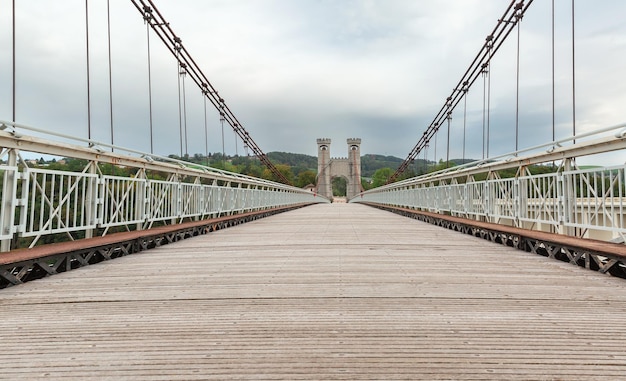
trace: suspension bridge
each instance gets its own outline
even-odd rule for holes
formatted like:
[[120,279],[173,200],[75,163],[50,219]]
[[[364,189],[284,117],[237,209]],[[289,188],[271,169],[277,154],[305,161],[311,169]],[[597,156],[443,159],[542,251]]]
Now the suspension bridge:
[[[520,145],[520,116],[527,112],[515,98],[514,150],[505,154],[489,152],[498,131],[491,123],[491,72],[504,43],[515,42],[516,84],[519,96],[521,23],[539,1],[511,1],[493,23],[470,64],[387,184],[364,192],[352,181],[348,203],[333,203],[328,190],[333,171],[317,174],[324,192],[296,188],[258,146],[252,121],[240,120],[212,83],[156,2],[148,0],[127,1],[146,42],[147,102],[149,151],[117,143],[113,92],[109,3],[84,2],[87,131],[85,137],[19,122],[20,67],[17,20],[24,20],[19,4],[11,3],[12,38],[0,40],[13,61],[1,75],[11,79],[10,113],[0,121],[2,208],[0,215],[0,290],[2,341],[0,379],[131,379],[135,380],[216,379],[494,379],[546,379],[613,380],[623,378],[626,362],[621,325],[625,318],[626,284],[626,164],[580,167],[580,159],[618,157],[626,148],[626,123],[576,130],[576,87],[593,78],[576,75],[575,2],[571,1],[571,135],[557,138],[555,76],[554,1],[552,5],[552,125],[552,140],[529,146]],[[219,115],[223,158],[225,128],[233,131],[238,142],[265,166],[275,181],[230,172],[189,160],[187,117],[194,105],[201,110],[208,156],[207,112],[212,109]],[[155,144],[161,138],[154,126],[161,112],[156,105],[153,52],[158,46],[171,59],[176,70],[179,157],[160,152]],[[461,136],[464,160],[469,93],[482,94],[481,160],[452,164],[451,135]],[[437,138],[446,142],[445,156],[435,170],[419,176],[407,176],[422,155],[427,166],[429,150],[437,164]],[[100,7],[100,23],[106,18],[105,54],[94,58],[94,7]],[[359,156],[335,161],[336,171],[360,177]],[[77,162],[79,167],[43,165],[29,158],[41,155]],[[318,139],[320,172],[330,164],[329,139]],[[101,140],[103,125],[95,105],[106,104],[110,136]],[[203,103],[186,100],[188,86],[198,87]],[[360,154],[361,139],[347,139],[353,156]],[[104,81],[90,70],[107,62]],[[96,82],[108,89],[108,98],[95,94]],[[451,127],[453,115],[464,123],[456,132]]]

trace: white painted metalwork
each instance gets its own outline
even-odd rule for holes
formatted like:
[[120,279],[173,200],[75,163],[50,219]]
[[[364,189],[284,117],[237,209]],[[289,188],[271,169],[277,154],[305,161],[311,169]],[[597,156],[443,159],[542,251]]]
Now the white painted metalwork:
[[22,237],[41,236],[47,234],[62,233],[80,230],[92,229],[96,227],[95,211],[96,207],[94,193],[96,189],[97,175],[89,174],[26,168],[22,182],[22,196],[20,202],[20,221],[17,230]]
[[178,209],[178,205],[180,201],[180,196],[179,196],[181,184],[176,181],[165,181],[153,180],[148,182],[147,191],[147,208],[146,212],[147,220],[151,223],[159,221],[171,220],[179,217]]
[[0,165],[0,173],[2,176],[3,181],[2,186],[2,200],[0,217],[0,238],[2,240],[6,240],[11,238],[16,229],[14,225],[15,211],[17,200],[14,196],[17,192],[17,181],[12,180],[17,177],[18,172],[18,168],[14,166],[8,166]]
[[[474,163],[394,183],[365,192],[350,202],[367,202],[416,209],[525,228],[578,236],[623,242],[626,235],[626,165],[589,169],[571,168],[575,157],[625,149],[624,134],[620,132],[612,136],[589,141],[580,141],[570,147],[555,147],[549,151],[522,157],[515,153],[506,155],[508,160]],[[528,172],[528,165],[549,162],[558,158],[561,164],[553,173],[533,175]],[[517,168],[517,176],[510,178],[500,178],[499,170]],[[479,181],[473,180],[481,173],[487,180]],[[622,129],[623,124],[610,129]]]
[[[42,131],[25,126],[4,122],[12,127],[0,131],[0,157],[7,156],[6,164],[0,165],[2,184],[0,230],[3,251],[10,250],[12,240],[22,237],[30,239],[29,246],[34,246],[42,237],[62,233],[72,239],[107,233],[110,228],[143,229],[150,228],[155,224],[172,224],[285,206],[330,201],[303,189],[199,165],[189,166],[184,162],[114,146],[116,152],[107,152],[99,147],[111,147],[105,144],[89,141],[86,147],[48,140],[16,132],[17,128],[29,131]],[[83,172],[73,172],[34,167],[20,155],[24,151],[86,160]],[[100,164],[110,164],[116,167],[136,168],[133,178],[102,173]],[[166,180],[151,179],[152,172],[167,176]]]
[[146,219],[145,208],[145,201],[147,198],[147,183],[146,179],[109,176],[104,175],[101,179],[102,186],[99,191],[100,208],[98,215],[99,226],[108,227],[123,225],[141,223]]
[[626,166],[597,169],[570,171],[564,173],[565,183],[570,185],[571,189],[575,194],[576,199],[575,203],[577,207],[576,211],[568,216],[568,225],[583,229],[615,230],[624,231],[624,214],[626,203],[625,178]]

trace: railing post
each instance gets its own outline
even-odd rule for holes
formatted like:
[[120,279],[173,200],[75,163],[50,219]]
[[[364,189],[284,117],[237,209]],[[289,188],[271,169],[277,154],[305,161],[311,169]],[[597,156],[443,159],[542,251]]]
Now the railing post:
[[518,175],[513,182],[513,187],[512,194],[514,206],[513,210],[514,216],[513,215],[514,222],[514,226],[518,227],[520,226],[521,206],[520,178]]
[[245,199],[241,200],[244,196],[242,185],[243,184],[239,183],[237,188],[236,189],[235,193],[236,191],[235,201],[236,199],[234,210],[239,210],[243,209]]
[[252,196],[253,194],[251,209],[255,211],[259,210],[260,205],[259,204],[259,199],[261,194],[258,188],[258,185],[255,185],[252,191]]
[[194,207],[191,211],[191,214],[193,214],[193,221],[199,221],[203,213],[202,202],[204,195],[204,191],[203,193],[204,188],[201,183],[199,177],[196,177],[194,181],[194,186],[190,194],[186,197],[190,198],[190,201],[186,201]]
[[469,215],[470,203],[469,197],[470,199],[470,194],[468,181],[466,179],[466,181],[463,185],[463,191],[462,195],[463,201],[463,211],[464,215],[463,216],[467,219]]
[[141,172],[142,181],[138,183],[138,187],[137,194],[135,209],[135,216],[137,220],[144,221],[136,223],[136,229],[139,230],[143,230],[143,229],[148,217],[148,204],[150,200],[149,195],[150,186],[144,169]]
[[203,219],[206,214],[205,201],[206,186],[201,183],[201,181],[197,180],[199,185],[199,189],[197,197],[198,204],[196,205],[197,209],[196,212],[197,214],[194,219],[196,221]]
[[572,170],[572,159],[569,158],[564,160],[563,172],[559,173],[560,182],[557,179],[557,184],[561,187],[556,189],[560,192],[559,198],[560,200],[561,210],[559,210],[560,218],[559,218],[563,234],[574,236],[575,234],[575,229],[568,224],[572,221],[572,208],[576,208],[576,194],[573,182],[570,175],[565,173]]
[[[15,208],[17,204],[16,195],[17,197],[17,184],[19,176],[18,172],[12,170],[10,171],[5,171],[4,176],[2,199],[2,221],[1,225],[4,231],[1,233],[4,235],[12,235],[14,232],[14,228]],[[9,150],[7,164],[11,167],[17,167],[17,152],[14,150]],[[0,241],[0,251],[5,252],[11,249],[12,238],[8,238]]]
[[517,201],[518,205],[517,218],[519,223],[518,224],[519,227],[523,227],[523,223],[521,221],[522,218],[528,219],[528,180],[525,178],[517,177],[518,191]]
[[486,222],[491,222],[490,212],[491,208],[490,192],[490,188],[488,180],[489,180],[489,176],[485,181],[484,183],[483,192],[482,199],[483,197],[484,213],[484,217]]
[[173,209],[171,215],[172,213],[173,218],[171,218],[170,223],[174,225],[180,222],[179,220],[181,216],[182,212],[182,204],[181,193],[182,189],[181,180],[177,174],[172,177],[172,182],[176,183],[175,187],[171,188],[172,194],[170,195],[173,205],[172,204]]
[[[98,204],[98,192],[100,177],[98,177],[96,182],[91,178],[90,178],[87,185],[87,189],[85,203],[85,212],[86,214],[85,219],[90,226],[96,223]],[[97,173],[97,164],[94,160],[89,163],[89,168],[88,173],[92,175]],[[94,229],[85,229],[85,238],[93,238]]]

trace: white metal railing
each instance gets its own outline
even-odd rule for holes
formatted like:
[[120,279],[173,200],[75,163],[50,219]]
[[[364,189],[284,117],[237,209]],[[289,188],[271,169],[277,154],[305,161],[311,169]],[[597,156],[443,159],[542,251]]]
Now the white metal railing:
[[[62,233],[73,239],[76,232],[83,232],[85,237],[95,234],[106,234],[111,227],[124,226],[130,229],[149,229],[155,222],[171,224],[192,220],[197,220],[304,203],[329,202],[324,198],[299,188],[198,165],[189,166],[184,162],[116,147],[119,152],[129,152],[134,155],[106,152],[98,147],[98,143],[90,142],[87,148],[16,133],[18,128],[28,130],[25,126],[12,124],[9,129],[5,124],[0,133],[0,157],[6,164],[0,164],[1,191],[0,236],[3,251],[9,250],[15,238],[29,238],[27,245],[32,247],[44,236]],[[21,156],[25,151],[86,160],[82,172],[63,171],[30,166]],[[132,177],[118,176],[103,173],[99,165],[107,163],[126,168],[134,168]],[[153,179],[152,172],[167,176],[167,180]]]
[[20,205],[20,220],[17,229],[21,236],[26,237],[67,232],[81,230],[92,229],[96,227],[96,199],[95,195],[97,175],[89,174],[26,168],[22,182],[22,195],[18,201]]
[[99,191],[100,207],[98,215],[98,221],[101,226],[106,227],[110,227],[129,224],[135,224],[143,222],[146,218],[145,205],[147,184],[144,179],[132,178],[124,178],[104,175],[101,179],[101,186]]
[[[623,241],[626,236],[626,165],[587,169],[576,169],[572,162],[574,157],[626,149],[623,131],[611,137],[579,143],[568,147],[553,148],[545,152],[507,161],[485,162],[472,166],[468,165],[406,180],[367,191],[354,198],[351,202],[365,202],[416,209],[509,225],[558,233],[607,240]],[[529,163],[535,164],[554,160],[560,157],[561,164],[554,173],[531,175],[527,169]],[[498,174],[501,169],[518,168],[517,177],[500,178]],[[487,179],[480,181],[474,179],[480,174]],[[623,128],[624,124],[613,128]]]
[[565,227],[582,229],[582,233],[593,230],[603,230],[613,232],[617,237],[626,235],[626,205],[625,178],[626,166],[589,170],[576,170],[552,174],[470,182],[462,184],[428,185],[389,189],[379,192],[367,192],[352,202],[371,202],[386,205],[410,208],[505,223],[532,228],[536,225],[552,226],[555,231],[564,232]]
[[563,209],[563,204],[558,200],[563,200],[564,188],[563,173],[553,173],[533,176],[524,176],[519,178],[518,186],[524,193],[520,202],[521,207],[519,217],[520,220],[528,223],[538,222],[547,223],[555,227],[565,223],[567,210]]
[[177,207],[180,200],[179,195],[179,190],[180,184],[177,182],[162,181],[156,180],[148,182],[147,193],[146,215],[148,221],[152,222],[168,220],[178,217],[178,209]]
[[564,172],[565,182],[575,194],[576,199],[572,203],[580,210],[569,218],[568,224],[574,227],[585,229],[611,230],[616,229],[624,230],[624,213],[626,204],[625,179],[626,166],[604,168],[600,170],[584,170]]

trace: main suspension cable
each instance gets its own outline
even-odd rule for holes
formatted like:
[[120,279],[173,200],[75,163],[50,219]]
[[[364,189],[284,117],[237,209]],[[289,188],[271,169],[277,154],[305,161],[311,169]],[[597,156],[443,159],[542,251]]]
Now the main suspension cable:
[[[141,14],[144,6],[150,6],[154,11],[153,15],[156,20],[151,26],[157,35],[162,41],[178,62],[186,64],[189,77],[201,88],[207,87],[210,91],[205,94],[207,98],[216,109],[220,111],[220,97],[217,91],[210,83],[205,75],[186,49],[180,42],[180,38],[176,36],[169,24],[165,20],[152,0],[130,0]],[[244,144],[250,148],[256,156],[276,177],[281,182],[292,185],[290,181],[278,170],[243,127],[229,107],[224,102],[224,119],[233,129],[242,140]]]
[[[462,93],[455,90],[460,88],[462,83],[467,82],[468,90],[482,74],[483,64],[488,64],[493,56],[499,49],[502,45],[515,26],[516,14],[514,7],[516,0],[512,0],[502,16],[498,21],[490,35],[489,35],[467,70],[454,88],[452,96],[452,109],[454,109],[460,101],[462,97]],[[400,174],[405,171],[418,154],[423,150],[428,142],[432,138],[443,122],[446,117],[448,107],[444,104],[425,131],[407,157],[401,164],[394,174],[390,178],[389,182],[395,181]],[[524,5],[521,12],[523,15],[534,0],[527,0]]]

